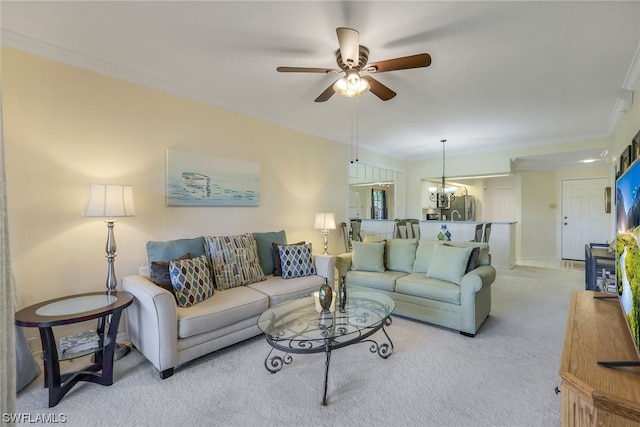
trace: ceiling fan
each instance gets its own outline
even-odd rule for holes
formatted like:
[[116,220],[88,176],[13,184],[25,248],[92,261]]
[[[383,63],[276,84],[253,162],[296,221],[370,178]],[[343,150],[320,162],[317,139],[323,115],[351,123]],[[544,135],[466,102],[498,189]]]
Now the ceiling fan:
[[336,92],[347,97],[359,96],[369,90],[383,101],[389,100],[396,96],[395,92],[368,74],[415,68],[428,67],[431,63],[431,58],[429,54],[423,53],[367,64],[370,49],[359,44],[359,32],[353,29],[344,27],[340,27],[336,29],[339,44],[339,48],[336,53],[336,61],[340,69],[295,67],[278,67],[277,72],[300,72],[334,74],[345,73],[344,77],[338,79],[316,98],[314,102],[325,102]]

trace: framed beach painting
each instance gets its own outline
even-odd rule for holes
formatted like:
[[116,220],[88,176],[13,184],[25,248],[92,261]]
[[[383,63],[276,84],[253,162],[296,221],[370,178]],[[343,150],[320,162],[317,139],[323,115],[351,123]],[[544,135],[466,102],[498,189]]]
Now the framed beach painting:
[[260,163],[254,162],[167,150],[166,160],[167,164],[167,206],[259,206],[260,198]]

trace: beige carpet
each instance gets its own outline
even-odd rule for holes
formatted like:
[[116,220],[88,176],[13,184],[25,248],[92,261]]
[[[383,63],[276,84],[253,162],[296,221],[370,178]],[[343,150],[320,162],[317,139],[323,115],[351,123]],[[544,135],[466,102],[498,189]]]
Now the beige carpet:
[[354,426],[384,425],[403,426],[556,426],[560,424],[560,398],[553,391],[560,383],[558,372],[570,293],[583,288],[584,272],[519,266],[511,271],[500,271],[493,287],[493,312],[475,338],[467,338],[453,331],[397,317],[388,329],[395,345],[395,353],[387,361],[369,352],[367,344],[357,345],[335,351],[332,356],[327,407],[320,406],[324,361],[322,355],[294,356],[293,363],[276,374],[269,374],[263,365],[269,346],[259,337],[199,359],[178,369],[173,377],[162,381],[155,369],[136,351],[116,363],[114,384],[109,387],[87,384],[77,385],[55,408],[47,409],[47,393],[40,378],[18,395],[17,412],[36,414],[63,414],[69,426],[91,426],[211,425],[218,426]]

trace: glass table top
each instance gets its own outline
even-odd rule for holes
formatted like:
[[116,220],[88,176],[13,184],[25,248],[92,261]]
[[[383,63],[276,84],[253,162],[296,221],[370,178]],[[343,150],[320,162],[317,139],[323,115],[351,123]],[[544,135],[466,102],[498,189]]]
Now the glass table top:
[[81,313],[101,308],[113,304],[119,298],[115,295],[100,294],[102,295],[90,295],[74,297],[50,303],[39,308],[34,312],[38,315],[43,316],[61,316]]
[[273,340],[282,340],[308,342],[312,341],[343,337],[348,339],[350,335],[360,336],[364,330],[377,327],[382,324],[395,308],[395,303],[391,297],[379,292],[350,290],[347,294],[347,301],[343,310],[339,310],[338,303],[335,309],[327,310],[321,310],[317,307],[314,295],[282,303],[268,309],[258,318],[258,328]]

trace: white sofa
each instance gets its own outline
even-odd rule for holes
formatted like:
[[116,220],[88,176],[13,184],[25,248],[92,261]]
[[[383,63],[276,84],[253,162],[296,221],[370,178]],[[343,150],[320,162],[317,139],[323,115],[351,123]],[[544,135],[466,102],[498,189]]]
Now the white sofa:
[[[159,371],[162,379],[170,377],[178,366],[199,357],[260,334],[257,324],[258,317],[269,307],[284,301],[309,295],[321,286],[326,278],[331,284],[335,280],[335,256],[314,254],[313,258],[317,274],[308,276],[287,279],[273,275],[273,259],[269,260],[270,238],[283,237],[284,231],[276,233],[253,233],[259,246],[258,255],[267,280],[223,290],[214,290],[212,296],[190,307],[179,307],[173,294],[152,282],[149,275],[149,266],[141,267],[139,274],[123,277],[122,288],[134,296],[134,301],[126,313],[128,333],[132,343]],[[169,250],[161,249],[159,257],[167,260],[177,258],[187,251],[193,254],[198,247],[201,238],[170,242],[151,242],[147,245],[148,255],[151,260],[150,246],[170,245],[175,242],[188,243]]]

